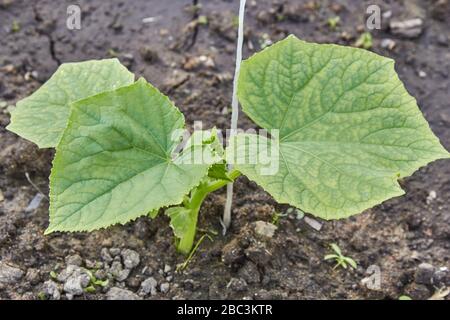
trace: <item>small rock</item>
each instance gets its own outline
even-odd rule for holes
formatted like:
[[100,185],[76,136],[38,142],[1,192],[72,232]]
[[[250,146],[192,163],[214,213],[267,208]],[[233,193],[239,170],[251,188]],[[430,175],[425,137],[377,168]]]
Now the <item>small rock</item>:
[[241,264],[244,261],[245,257],[244,252],[240,246],[238,241],[236,240],[238,239],[234,239],[231,241],[223,247],[222,252],[222,257],[221,255],[222,260],[225,265],[233,266]]
[[215,67],[215,63],[212,57],[203,55],[199,56],[191,57],[186,57],[183,66],[184,69],[189,71],[194,70],[200,67],[213,68]]
[[447,47],[449,44],[449,40],[447,36],[443,34],[439,34],[437,38],[437,41],[440,46]]
[[128,68],[131,68],[134,62],[134,56],[130,53],[125,53],[119,56],[119,60],[120,60],[122,64]]
[[266,265],[272,258],[272,256],[265,246],[264,243],[259,242],[252,245],[244,251],[247,258],[253,262],[262,265]]
[[139,277],[129,277],[126,282],[127,287],[135,289],[139,288],[141,283],[141,278]]
[[127,279],[130,273],[130,270],[128,269],[123,269],[123,267],[120,261],[113,261],[113,262],[109,270],[109,271],[114,278],[118,281],[123,281]]
[[236,278],[231,278],[230,282],[227,284],[227,288],[229,288],[234,291],[239,292],[241,292],[246,291],[248,286],[245,280]]
[[305,216],[304,219],[305,222],[311,227],[317,231],[320,231],[322,227],[322,224],[316,220],[311,218],[307,216]]
[[415,38],[419,36],[422,32],[423,28],[423,20],[419,18],[413,18],[415,19],[411,19],[402,21],[391,21],[390,24],[390,29],[392,34],[400,36],[406,38]]
[[81,266],[83,262],[82,258],[78,254],[74,254],[74,255],[67,256],[65,259],[66,264],[69,265]]
[[168,283],[162,283],[160,287],[160,291],[164,294],[168,292],[170,288],[170,284]]
[[105,270],[104,269],[100,269],[94,272],[96,273],[94,275],[97,279],[104,280],[107,278],[107,274]]
[[449,269],[446,267],[442,267],[435,271],[435,272],[433,276],[433,284],[436,286],[441,287],[446,286],[450,284],[450,276]]
[[14,266],[7,264],[4,262],[0,261],[0,283],[9,284],[13,284],[17,282],[23,277],[24,273],[22,270]]
[[2,191],[0,189],[0,202],[4,201],[4,196]]
[[81,273],[81,269],[79,266],[71,265],[67,265],[67,267],[57,275],[57,280],[62,283],[66,281],[73,273]]
[[389,50],[393,50],[396,45],[396,42],[394,40],[387,38],[381,40],[381,47]]
[[164,267],[164,273],[167,274],[171,271],[171,266],[166,264]]
[[416,271],[415,276],[415,282],[421,284],[428,284],[426,285],[432,284],[433,280],[433,276],[435,271],[435,269],[431,264],[425,263],[421,263]]
[[107,299],[110,300],[142,300],[138,295],[129,290],[124,289],[116,287],[112,287],[107,293]]
[[152,277],[150,277],[142,282],[141,285],[140,292],[141,292],[145,295],[149,294],[153,296],[156,295],[157,291],[157,286],[158,284],[156,280]]
[[422,71],[424,70],[419,70],[418,72],[418,76],[421,78],[426,78],[427,75],[426,72]]
[[264,289],[262,289],[257,292],[254,293],[254,299],[257,300],[273,300],[274,298],[270,292]]
[[153,268],[149,267],[150,266],[146,266],[142,269],[141,274],[150,276],[151,275],[153,274]]
[[431,17],[437,20],[444,21],[449,20],[450,5],[450,1],[448,0],[438,0],[436,1],[432,1],[431,5],[428,9]]
[[255,224],[255,230],[256,234],[269,238],[272,238],[277,228],[276,226],[270,223],[263,221],[256,221]]
[[28,212],[32,212],[38,208],[40,204],[44,197],[41,193],[37,193],[29,203],[27,207],[25,208],[25,212],[30,213]]
[[121,251],[119,248],[110,248],[109,251],[112,257],[115,257],[119,255]]
[[391,19],[392,15],[392,11],[390,10],[386,11],[382,13],[382,18],[383,20],[387,20]]
[[101,269],[103,267],[103,263],[99,261],[95,261],[87,259],[85,261],[86,268],[91,269]]
[[[437,195],[436,191],[432,190],[431,190],[428,195],[426,199],[426,203],[429,204],[434,201],[437,197]],[[420,77],[420,73],[419,71],[419,75]],[[426,74],[425,75],[426,77]]]
[[163,86],[166,91],[174,88],[178,87],[189,80],[190,77],[188,73],[182,70],[173,70],[172,74],[164,81]]
[[55,300],[60,300],[61,295],[57,284],[53,281],[51,280],[47,280],[49,281],[44,282],[42,289],[43,293],[45,294],[47,298]]
[[273,18],[273,15],[268,11],[263,10],[257,13],[256,19],[260,22],[264,24],[268,24],[272,22]]
[[88,274],[83,270],[80,271],[82,272],[75,272],[68,278],[64,284],[63,288],[66,293],[71,296],[83,295],[84,289],[88,286],[90,282],[90,278]]
[[132,269],[136,267],[140,262],[140,258],[139,254],[135,251],[130,249],[126,249],[122,251],[122,256],[123,262],[126,268],[128,269]]
[[109,263],[113,261],[113,259],[108,249],[106,248],[102,248],[101,253],[101,257],[104,262]]
[[31,285],[35,285],[39,283],[41,279],[40,278],[39,270],[34,268],[29,268],[27,271],[25,278]]

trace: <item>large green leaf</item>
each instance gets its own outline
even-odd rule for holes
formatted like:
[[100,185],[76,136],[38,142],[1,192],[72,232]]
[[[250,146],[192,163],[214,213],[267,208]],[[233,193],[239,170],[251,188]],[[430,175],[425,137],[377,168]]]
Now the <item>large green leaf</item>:
[[[398,184],[397,179],[411,174],[420,167],[436,159],[449,157],[449,153],[442,147],[418,108],[415,100],[405,89],[394,69],[394,61],[364,50],[334,45],[308,43],[291,36],[286,39],[255,55],[243,63],[239,80],[238,95],[244,112],[262,128],[279,130],[279,144],[274,145],[279,163],[279,170],[273,175],[261,175],[262,164],[237,163],[236,168],[263,187],[279,202],[288,203],[325,219],[342,218],[362,211],[390,198],[404,193]],[[243,162],[245,148],[257,153],[262,152],[255,141],[249,141],[249,135],[240,135],[232,141],[231,148],[239,149],[237,157]],[[260,138],[260,142],[274,144],[276,140]]]
[[[135,84],[88,98],[74,103],[68,125],[58,146],[50,179],[50,226],[46,232],[61,231],[88,231],[119,223],[125,223],[158,208],[180,203],[185,195],[206,175],[211,163],[217,160],[209,145],[192,145],[176,156],[171,154],[181,139],[184,117],[170,100],[141,78]],[[194,161],[193,157],[200,154],[204,157],[203,161]]]
[[131,84],[134,80],[134,75],[127,70],[117,59],[105,59],[107,60],[90,61],[74,63],[65,63],[61,65],[51,78],[34,93],[30,96],[18,102],[16,107],[11,116],[11,122],[7,129],[37,144],[40,148],[55,147],[58,143],[66,126],[70,111],[69,103],[97,94]]

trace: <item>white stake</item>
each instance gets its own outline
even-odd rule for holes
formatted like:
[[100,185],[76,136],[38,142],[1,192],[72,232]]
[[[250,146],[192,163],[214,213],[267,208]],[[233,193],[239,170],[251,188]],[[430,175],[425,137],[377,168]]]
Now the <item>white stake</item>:
[[[231,128],[230,137],[236,134],[239,111],[238,105],[237,90],[237,86],[242,58],[242,52],[244,36],[244,22],[245,8],[246,0],[240,0],[239,18],[238,35],[236,55],[236,63],[234,80],[233,85],[232,107]],[[227,186],[227,195],[222,223],[223,223],[223,234],[225,234],[230,225],[231,221],[231,211],[233,196],[233,183],[229,183]],[[227,169],[231,170],[233,165],[229,164]]]

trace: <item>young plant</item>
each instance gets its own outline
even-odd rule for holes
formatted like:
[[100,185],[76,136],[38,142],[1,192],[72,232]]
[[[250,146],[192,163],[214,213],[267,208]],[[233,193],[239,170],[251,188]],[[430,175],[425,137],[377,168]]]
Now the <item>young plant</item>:
[[[188,140],[182,151],[177,151],[184,126],[184,117],[171,101],[143,79],[134,82],[134,76],[115,59],[63,64],[43,86],[29,97],[18,102],[8,129],[45,148],[57,147],[50,178],[50,222],[46,234],[58,231],[91,231],[119,223],[124,224],[141,216],[155,217],[162,207],[170,218],[179,251],[189,254],[194,241],[199,210],[207,195],[235,180],[241,173],[257,183],[277,200],[324,219],[339,219],[354,215],[386,200],[404,193],[397,181],[432,161],[450,156],[432,132],[417,106],[415,99],[409,95],[395,73],[393,60],[360,49],[327,44],[308,43],[290,36],[243,62],[238,82],[238,96],[244,112],[260,127],[270,132],[270,136],[242,133],[232,136],[225,151],[215,131],[197,132]],[[267,173],[267,163],[247,160],[250,153],[260,159],[267,155],[267,150],[271,150],[271,157],[279,166]],[[227,171],[226,164],[234,164],[233,170]],[[200,153],[202,161],[195,161]]]
[[336,264],[333,268],[334,269],[335,269],[340,266],[344,268],[345,269],[347,269],[348,264],[351,268],[356,269],[357,267],[357,263],[352,258],[344,256],[341,251],[341,250],[338,245],[334,243],[330,245],[335,254],[329,254],[324,257],[324,260],[335,260]]

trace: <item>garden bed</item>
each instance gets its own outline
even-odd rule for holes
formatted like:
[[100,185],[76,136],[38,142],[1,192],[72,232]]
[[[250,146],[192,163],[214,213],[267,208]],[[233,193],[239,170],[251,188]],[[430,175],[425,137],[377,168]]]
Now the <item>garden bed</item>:
[[[236,183],[232,226],[225,236],[221,235],[220,218],[225,200],[224,191],[211,195],[201,210],[198,237],[207,232],[214,240],[204,239],[186,269],[175,271],[185,258],[176,252],[167,217],[161,215],[154,221],[142,218],[128,224],[90,233],[59,233],[43,236],[48,223],[48,202],[44,197],[35,209],[32,201],[40,191],[48,194],[48,180],[53,154],[52,150],[40,150],[33,144],[7,131],[10,107],[44,83],[62,62],[118,57],[132,72],[144,77],[171,97],[185,115],[188,127],[200,119],[206,127],[227,128],[229,122],[235,49],[237,1],[212,0],[204,1],[79,1],[83,17],[81,30],[67,30],[66,25],[66,9],[70,2],[0,0],[0,115],[0,299],[102,299],[122,297],[153,299],[223,299],[227,298],[272,299],[396,299],[403,294],[419,300],[430,298],[439,287],[450,286],[450,162],[443,160],[434,162],[401,182],[406,194],[346,220],[323,221],[308,215],[303,217],[284,205],[279,205],[255,184],[242,176]],[[383,12],[391,11],[392,17],[383,19],[382,30],[373,31],[372,51],[396,59],[396,69],[409,92],[414,96],[431,127],[446,148],[450,150],[450,93],[449,14],[449,1],[378,1]],[[291,33],[307,41],[353,45],[365,30],[365,11],[370,1],[250,1],[246,21],[245,57]],[[323,257],[330,252],[330,243],[337,243],[345,255],[359,262],[356,270],[333,269],[333,263],[324,261]],[[409,38],[388,29],[389,19],[402,21],[418,17],[424,22],[420,35]],[[91,270],[96,279],[109,280],[80,293],[70,282],[84,281],[85,269]],[[381,273],[381,287],[369,289],[363,279],[371,275],[365,272],[371,266],[377,266]],[[257,221],[275,223],[278,227],[273,236],[258,234]],[[246,129],[254,125],[241,113],[239,126]],[[330,19],[338,16],[339,21],[335,29]]]

